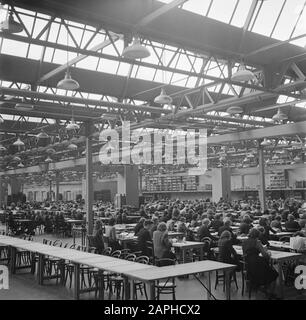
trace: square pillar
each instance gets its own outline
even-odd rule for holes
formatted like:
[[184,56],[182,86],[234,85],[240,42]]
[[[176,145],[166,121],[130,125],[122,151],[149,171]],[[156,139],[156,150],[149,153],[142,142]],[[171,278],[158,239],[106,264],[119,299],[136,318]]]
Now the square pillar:
[[218,202],[221,198],[226,201],[230,201],[231,199],[231,169],[229,168],[215,168],[213,169],[212,170],[212,201],[214,202]]
[[137,166],[124,166],[124,168],[123,173],[118,173],[117,186],[117,193],[118,195],[122,195],[126,197],[126,205],[130,205],[132,206],[139,207],[139,171]]

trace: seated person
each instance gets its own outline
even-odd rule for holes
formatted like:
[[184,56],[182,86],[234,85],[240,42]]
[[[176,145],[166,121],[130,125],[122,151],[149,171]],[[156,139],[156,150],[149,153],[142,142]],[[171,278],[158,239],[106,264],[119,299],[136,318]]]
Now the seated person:
[[134,228],[134,232],[136,236],[138,235],[139,231],[143,228],[143,224],[146,219],[142,217],[139,221]]
[[302,237],[306,237],[306,220],[300,220],[299,223],[301,229],[294,234],[293,236],[298,236],[298,235]]
[[246,235],[248,234],[250,229],[253,227],[251,223],[252,222],[251,218],[247,215],[245,215],[239,226],[239,233],[240,235],[244,234],[242,235]]
[[262,217],[259,220],[259,226],[261,230],[260,230],[261,232],[259,238],[264,245],[267,245],[271,237],[270,236],[270,230],[273,234],[278,233],[273,229],[272,229],[268,223],[268,221],[266,218]]
[[106,245],[110,247],[114,250],[116,250],[120,248],[119,244],[117,240],[116,234],[115,223],[115,218],[110,218],[109,223],[109,224],[105,226],[105,242],[108,244]]
[[221,214],[217,214],[212,221],[211,226],[211,228],[215,230],[216,231],[218,231],[220,227],[221,228],[223,225],[222,216]]
[[207,237],[214,241],[217,241],[217,238],[210,233],[209,228],[211,222],[210,221],[208,218],[206,218],[202,220],[202,225],[198,230],[197,234],[200,241],[204,238]]
[[234,270],[236,271],[240,271],[241,270],[241,266],[237,253],[233,247],[233,245],[231,239],[231,233],[228,231],[223,231],[218,242],[219,253],[218,258],[219,261],[224,263],[233,264],[237,266],[238,267]]
[[145,220],[143,224],[144,227],[138,232],[138,249],[143,253],[141,254],[149,257],[152,253],[148,247],[147,242],[152,240],[151,236],[150,229],[152,225],[152,221],[150,220]]
[[277,271],[269,264],[270,256],[269,252],[265,249],[259,239],[260,233],[256,228],[251,229],[247,240],[245,240],[242,244],[243,255],[245,256],[245,261],[247,265],[247,271],[249,279],[252,284],[257,287],[261,286],[265,286],[266,292],[269,298],[275,297],[275,292],[276,280],[278,276]]
[[96,249],[96,253],[101,254],[102,254],[104,247],[103,233],[102,222],[99,220],[97,220],[95,224],[94,232],[93,236],[93,245]]
[[172,259],[176,259],[176,258],[175,254],[171,251],[172,243],[169,239],[168,236],[167,228],[166,223],[162,222],[158,224],[157,229],[153,234],[153,238],[154,256],[158,259],[167,258]]
[[300,230],[300,226],[298,222],[296,221],[295,220],[294,216],[291,214],[288,215],[288,220],[285,224],[285,229],[290,232],[291,231],[298,231]]
[[282,219],[280,215],[277,215],[273,221],[272,221],[270,225],[272,229],[273,229],[279,232],[282,232],[282,228],[281,221]]

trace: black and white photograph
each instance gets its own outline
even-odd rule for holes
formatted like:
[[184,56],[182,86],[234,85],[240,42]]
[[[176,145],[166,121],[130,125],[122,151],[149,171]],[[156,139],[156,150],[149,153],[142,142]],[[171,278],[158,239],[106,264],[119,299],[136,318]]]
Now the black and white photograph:
[[222,300],[232,303],[237,299],[245,303],[273,300],[306,300],[306,0],[0,0],[0,300],[49,300],[96,301],[105,316],[142,317],[146,316],[205,315],[207,306]]

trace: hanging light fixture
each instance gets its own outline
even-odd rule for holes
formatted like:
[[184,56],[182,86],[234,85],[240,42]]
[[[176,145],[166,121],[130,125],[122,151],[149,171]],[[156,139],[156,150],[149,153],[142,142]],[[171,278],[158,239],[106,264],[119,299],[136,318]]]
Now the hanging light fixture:
[[78,146],[72,143],[68,145],[67,149],[71,150],[75,150],[78,149]]
[[64,79],[60,80],[57,85],[58,90],[59,89],[68,90],[76,90],[80,87],[78,82],[76,80],[72,79],[71,74],[69,68],[68,66],[66,71]]
[[11,160],[15,162],[20,162],[21,160],[21,158],[17,156],[16,156]]
[[56,150],[52,148],[50,148],[45,151],[49,154],[53,154],[56,153]]
[[166,106],[166,103],[163,107],[164,110],[168,110],[173,112],[175,110],[175,106],[171,104],[167,104]]
[[75,122],[74,117],[74,109],[72,106],[72,116],[71,120],[66,126],[66,128],[68,131],[73,130],[79,130],[80,128],[80,126]]
[[42,131],[40,133],[36,135],[36,138],[39,139],[45,139],[49,138],[49,136],[46,132]]
[[133,43],[129,46],[128,46],[123,50],[122,55],[124,58],[135,59],[141,59],[149,57],[151,55],[150,52],[145,46],[141,45],[139,37],[136,36],[134,39]]
[[296,155],[293,160],[295,161],[293,162],[300,162],[301,160],[301,158],[297,155]]
[[76,90],[80,87],[78,82],[76,80],[72,79],[69,67],[69,49],[68,51],[69,43],[69,38],[68,29],[67,32],[67,67],[64,79],[60,80],[57,85],[58,90],[59,89],[68,90]]
[[22,162],[21,162],[16,166],[19,168],[23,168],[24,166]]
[[49,155],[45,160],[46,163],[49,163],[53,161]]
[[7,148],[5,148],[1,143],[0,145],[0,151],[2,151],[2,152],[7,150]]
[[276,114],[274,115],[273,115],[272,119],[275,121],[280,121],[287,120],[288,118],[288,116],[284,113],[282,112],[280,108],[278,108],[278,110]]
[[166,92],[164,88],[162,88],[161,91],[160,96],[159,94],[156,98],[155,96],[154,102],[160,104],[172,104],[173,100],[170,96],[166,94]]
[[231,115],[239,114],[243,113],[243,109],[241,107],[237,106],[232,106],[230,107],[225,111]]
[[12,34],[15,33],[19,33],[23,31],[24,29],[22,25],[18,22],[14,20],[12,9],[9,14],[9,16],[7,16],[6,20],[2,21],[0,24],[0,31],[4,33]]
[[247,70],[244,64],[245,63],[241,63],[239,67],[237,72],[236,72],[232,75],[231,80],[239,82],[245,82],[253,80],[256,78],[253,72]]
[[21,141],[21,140],[18,136],[17,140],[12,144],[15,146],[19,146],[17,147],[24,146],[25,145],[23,141]]
[[266,138],[264,138],[264,139],[261,143],[260,145],[263,146],[270,146],[272,144],[271,141]]

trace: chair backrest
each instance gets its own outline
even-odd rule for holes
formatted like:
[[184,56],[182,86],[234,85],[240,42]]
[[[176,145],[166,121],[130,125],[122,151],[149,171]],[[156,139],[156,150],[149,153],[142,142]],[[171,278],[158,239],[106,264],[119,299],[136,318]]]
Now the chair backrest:
[[160,259],[155,259],[155,262],[156,266],[161,267],[171,265],[175,265],[176,263],[177,262],[173,259],[167,258],[162,258]]
[[68,248],[72,249],[76,249],[76,244],[73,244]]
[[119,250],[117,250],[112,253],[111,254],[112,257],[119,258],[121,257],[121,251]]
[[120,258],[124,259],[129,255],[131,250],[129,249],[122,249],[121,252]]
[[132,254],[129,254],[125,256],[125,260],[132,261],[134,262],[136,259],[136,255]]
[[61,247],[62,246],[62,242],[58,239],[54,241],[52,245],[55,246]]
[[107,256],[111,255],[112,249],[111,247],[109,247],[105,248],[102,252],[102,255],[109,255]]
[[66,243],[63,247],[63,248],[67,248],[69,244],[70,243]]
[[95,247],[96,243],[95,242],[95,237],[92,235],[87,235],[86,238],[87,238],[87,242],[89,247]]
[[144,264],[149,264],[150,260],[150,258],[146,256],[140,256],[136,258],[135,262],[141,263]]
[[46,239],[44,238],[42,242],[44,243],[42,244],[48,244],[48,239]]

